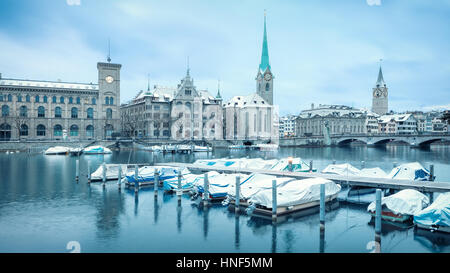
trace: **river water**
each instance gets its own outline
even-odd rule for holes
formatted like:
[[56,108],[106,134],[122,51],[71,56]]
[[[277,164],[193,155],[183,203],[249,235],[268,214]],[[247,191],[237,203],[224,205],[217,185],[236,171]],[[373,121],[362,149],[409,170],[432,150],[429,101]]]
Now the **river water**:
[[[389,173],[394,162],[398,164],[417,161],[427,168],[433,163],[435,169],[436,181],[450,182],[450,146],[434,146],[424,149],[412,149],[407,146],[390,146],[377,148],[361,146],[324,148],[283,148],[276,152],[269,152],[216,150],[210,153],[155,155],[146,151],[122,151],[107,155],[81,155],[80,160],[81,180],[75,181],[75,156],[47,156],[40,153],[29,153],[0,154],[0,252],[70,252],[74,250],[84,252],[267,252],[343,252],[362,253],[375,251],[374,228],[370,215],[366,211],[367,206],[340,202],[336,208],[326,213],[325,231],[320,233],[318,213],[281,219],[276,225],[267,220],[242,214],[237,217],[220,204],[204,209],[184,195],[179,206],[176,195],[160,192],[155,199],[153,189],[142,189],[136,197],[132,189],[123,188],[119,191],[116,182],[108,182],[104,190],[101,184],[87,184],[87,163],[94,171],[102,162],[113,163],[192,162],[200,158],[238,157],[247,156],[251,157],[276,158],[291,156],[300,157],[308,162],[313,159],[313,164],[319,171],[335,160],[337,164],[347,162],[360,169],[363,160],[366,167],[379,167]],[[409,226],[400,226],[383,223],[380,250],[384,252],[450,252],[450,235],[428,232]]]

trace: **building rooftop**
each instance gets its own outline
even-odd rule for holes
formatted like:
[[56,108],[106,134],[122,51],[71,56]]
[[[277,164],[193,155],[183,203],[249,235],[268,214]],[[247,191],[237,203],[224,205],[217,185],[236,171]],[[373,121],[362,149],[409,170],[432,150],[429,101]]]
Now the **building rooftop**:
[[46,81],[38,80],[16,79],[6,79],[2,78],[0,81],[0,86],[20,87],[31,88],[29,87],[42,88],[50,88],[67,89],[90,90],[98,90],[99,88],[98,84],[88,83],[90,84],[82,83],[67,82],[57,81]]

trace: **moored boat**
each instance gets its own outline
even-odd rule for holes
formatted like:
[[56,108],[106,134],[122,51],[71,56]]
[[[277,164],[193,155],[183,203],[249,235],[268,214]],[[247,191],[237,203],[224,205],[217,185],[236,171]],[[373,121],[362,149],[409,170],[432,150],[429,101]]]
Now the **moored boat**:
[[113,152],[110,149],[102,146],[91,146],[84,148],[83,151],[84,154],[110,154]]
[[59,146],[55,146],[55,147],[48,148],[44,153],[44,154],[49,155],[65,155],[69,153],[70,148],[68,147]]
[[431,205],[414,215],[414,223],[418,228],[427,229],[433,231],[439,231],[443,232],[450,233],[450,192],[446,192],[440,194]]

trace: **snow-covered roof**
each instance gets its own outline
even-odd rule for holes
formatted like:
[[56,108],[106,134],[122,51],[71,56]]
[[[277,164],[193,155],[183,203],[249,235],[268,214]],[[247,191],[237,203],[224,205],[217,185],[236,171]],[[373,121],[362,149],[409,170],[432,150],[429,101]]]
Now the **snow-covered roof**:
[[90,84],[82,83],[76,83],[56,81],[40,81],[36,80],[14,79],[0,79],[0,86],[5,86],[22,87],[29,88],[27,87],[48,88],[68,89],[87,90],[98,90],[99,88],[98,84],[88,83]]
[[400,122],[408,120],[412,115],[413,114],[394,114],[390,115],[384,115],[380,117],[379,118],[379,122],[382,123],[386,123],[392,120],[393,120],[396,122]]
[[359,117],[364,116],[369,114],[367,113],[369,112],[343,105],[319,105],[319,107],[302,111],[299,115],[300,118],[311,118],[316,116],[321,117],[330,116],[341,117],[346,116]]
[[252,107],[256,106],[261,107],[271,107],[263,98],[256,93],[252,93],[252,94],[245,96],[235,96],[228,102],[224,104],[224,107],[248,107],[252,106]]

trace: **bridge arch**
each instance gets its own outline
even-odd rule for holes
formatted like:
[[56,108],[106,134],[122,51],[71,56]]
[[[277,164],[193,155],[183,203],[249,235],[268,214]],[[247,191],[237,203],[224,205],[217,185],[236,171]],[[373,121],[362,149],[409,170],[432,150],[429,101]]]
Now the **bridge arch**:
[[344,138],[346,139],[339,140],[337,143],[337,145],[341,146],[342,145],[348,145],[354,142],[361,142],[365,144],[367,144],[367,141],[364,140],[359,138]]
[[417,143],[418,146],[427,146],[434,142],[440,141],[444,141],[447,139],[437,137],[435,138],[433,138],[427,139]]

